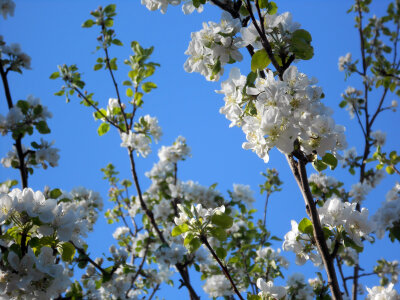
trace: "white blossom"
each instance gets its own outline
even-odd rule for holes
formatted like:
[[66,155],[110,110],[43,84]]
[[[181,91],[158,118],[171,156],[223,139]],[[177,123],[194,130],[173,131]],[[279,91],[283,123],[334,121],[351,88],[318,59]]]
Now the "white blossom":
[[393,227],[395,222],[400,219],[400,183],[396,183],[394,187],[387,193],[386,197],[386,201],[382,203],[382,205],[375,214],[372,218],[376,223],[376,234],[378,238],[382,239],[385,235],[385,231]]
[[343,71],[345,70],[345,66],[348,65],[351,61],[352,57],[351,53],[348,53],[344,56],[339,57],[338,66],[339,71]]
[[131,131],[127,134],[124,132],[121,133],[121,138],[122,140],[121,147],[131,148],[130,149],[138,151],[143,157],[147,157],[150,153],[151,152],[150,143],[149,139],[147,138],[145,134],[141,133],[137,133]]
[[271,297],[272,299],[276,299],[278,300],[284,298],[286,295],[286,291],[285,287],[279,286],[275,286],[272,281],[265,282],[263,278],[258,278],[257,281],[257,287],[262,291],[258,294],[261,296]]
[[386,287],[379,286],[375,286],[372,288],[366,288],[368,292],[366,299],[371,300],[399,300],[400,298],[399,294],[397,292],[394,288],[394,287],[393,283],[391,283]]
[[203,29],[198,32],[193,32],[191,35],[191,40],[185,54],[189,56],[184,65],[185,71],[190,73],[194,72],[198,72],[204,76],[208,81],[217,81],[224,72],[223,66],[229,63],[242,60],[242,56],[235,44],[236,38],[235,36],[238,32],[240,28],[240,19],[234,19],[227,13],[223,13],[219,24],[213,22],[203,23]]
[[210,296],[208,297],[217,297],[230,296],[234,294],[233,290],[229,281],[225,276],[226,275],[211,275],[213,276],[207,278],[206,282],[203,286],[203,290]]

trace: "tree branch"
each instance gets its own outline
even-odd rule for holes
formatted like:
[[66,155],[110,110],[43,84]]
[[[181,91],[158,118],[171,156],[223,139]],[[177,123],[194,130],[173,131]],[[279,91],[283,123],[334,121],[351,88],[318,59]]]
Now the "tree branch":
[[224,274],[228,280],[229,280],[234,291],[239,298],[239,299],[244,300],[244,299],[237,288],[235,283],[230,275],[228,270],[221,261],[216,254],[209,243],[206,236],[202,235],[201,234],[200,239],[210,252],[221,268]]

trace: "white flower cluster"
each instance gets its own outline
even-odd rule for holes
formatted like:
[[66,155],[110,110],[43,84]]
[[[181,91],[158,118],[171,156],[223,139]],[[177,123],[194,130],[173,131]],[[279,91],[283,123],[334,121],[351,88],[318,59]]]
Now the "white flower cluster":
[[206,279],[206,282],[204,286],[203,285],[203,289],[209,296],[210,297],[215,298],[219,297],[230,296],[234,294],[233,290],[229,281],[225,276],[226,275],[212,275]]
[[178,189],[172,184],[174,180],[173,175],[174,168],[176,163],[181,160],[185,160],[190,154],[190,148],[187,146],[185,138],[180,135],[173,144],[172,146],[163,146],[159,149],[158,154],[159,158],[159,162],[153,165],[153,168],[149,171],[144,174],[152,180],[152,184],[147,192],[151,195],[157,195],[160,188],[160,183],[168,179],[169,189],[171,189],[171,195],[174,191]]
[[377,286],[372,287],[374,288],[369,288],[367,287],[368,294],[366,298],[368,300],[400,300],[400,296],[394,288],[394,284],[390,283],[387,287]]
[[247,87],[246,94],[254,96],[255,101],[247,104],[247,106],[253,104],[253,113],[248,113],[248,107],[243,108],[243,91],[246,78],[240,75],[240,71],[236,67],[232,69],[228,80],[223,83],[221,93],[225,94],[225,106],[220,112],[226,115],[227,119],[231,120],[234,125],[241,126],[248,140],[243,145],[243,149],[251,149],[267,163],[269,159],[268,152],[271,148],[276,147],[283,153],[288,154],[294,150],[294,141],[298,138],[302,149],[307,155],[315,151],[322,156],[328,151],[336,151],[346,148],[346,143],[343,126],[336,125],[331,115],[332,111],[320,102],[322,91],[319,87],[314,86],[315,81],[311,80],[304,74],[299,72],[295,66],[290,66],[283,75],[283,81],[275,80],[273,73],[268,71],[266,79],[258,78],[255,83],[255,87]]
[[377,130],[371,133],[371,137],[373,138],[373,142],[375,147],[382,146],[385,144],[386,140],[386,133],[381,131],[382,130]]
[[[31,69],[31,57],[22,51],[20,45],[16,43],[13,43],[7,46],[3,40],[3,36],[0,35],[0,59],[7,60],[7,62],[10,66],[13,71],[19,70],[19,67],[22,67],[26,69]],[[8,12],[12,17],[14,8],[6,10],[2,9],[3,7],[7,7],[7,4],[11,4],[8,7],[12,7],[13,2],[5,0],[0,0],[0,12],[5,19]],[[2,57],[7,56],[8,58]],[[3,3],[7,1],[8,3]]]
[[84,286],[87,290],[87,299],[93,300],[102,299],[110,299],[114,300],[121,299],[142,299],[138,297],[141,293],[140,289],[131,289],[131,283],[135,273],[125,273],[121,265],[113,274],[111,280],[105,281],[107,282],[102,282],[100,287],[96,286],[96,279],[99,280],[98,276],[91,276],[84,281]]
[[162,134],[161,128],[158,124],[157,118],[147,115],[140,118],[138,123],[134,125],[136,132],[129,130],[129,133],[122,132],[121,135],[122,142],[120,147],[125,147],[134,150],[138,151],[144,158],[148,156],[151,152],[151,148],[150,146],[151,140],[150,136],[152,136],[156,142],[159,140]]
[[385,285],[385,282],[389,282],[389,278],[387,277],[390,277],[390,282],[394,284],[398,282],[399,273],[400,275],[399,261],[395,260],[391,261],[388,261],[384,259],[377,260],[378,264],[378,265],[374,267],[374,271],[381,279],[381,285]]
[[[76,245],[81,246],[83,242],[82,237],[86,237],[90,222],[90,214],[89,203],[85,203],[85,197],[80,199],[84,201],[77,201],[73,202],[63,201],[59,203],[54,199],[46,199],[41,191],[34,192],[32,189],[27,188],[22,191],[19,189],[13,189],[10,193],[1,195],[0,204],[0,224],[14,216],[24,218],[25,213],[28,218],[33,218],[38,217],[43,224],[38,228],[38,236],[49,236],[54,235],[62,242],[73,241]],[[88,191],[89,194],[97,194],[94,198],[99,199],[92,202],[101,203],[101,199],[98,194]],[[74,197],[74,200],[81,197]]]
[[324,193],[328,193],[330,188],[331,189],[332,189],[340,187],[340,185],[338,181],[333,177],[322,173],[313,173],[308,177],[309,182],[315,184],[317,188],[321,190]]
[[[201,218],[203,219],[203,223],[207,223],[207,222],[212,216],[217,214],[221,214],[225,212],[225,206],[221,206],[213,209],[211,208],[209,209],[203,208],[201,204],[193,205],[192,205],[190,210],[192,215],[192,216],[188,215],[188,214],[184,207],[180,204],[178,204],[178,207],[180,211],[179,216],[174,218],[174,221],[176,225],[181,225],[187,223],[193,225],[197,222],[196,218]],[[212,226],[211,224],[208,226]]]
[[386,231],[394,226],[394,223],[400,220],[400,183],[396,183],[394,187],[388,192],[386,196],[386,200],[378,210],[373,217],[373,220],[377,223],[376,233],[377,237],[381,240],[384,236]]
[[204,208],[214,208],[220,205],[222,197],[219,191],[208,187],[203,186],[190,180],[186,182],[179,182],[176,190],[172,189],[176,186],[169,186],[172,191],[172,197],[178,197],[190,202],[191,203],[196,203],[201,204]]
[[303,274],[299,273],[295,273],[288,277],[287,282],[287,289],[290,295],[291,295],[291,299],[306,300],[310,300],[314,299],[314,295],[313,288],[305,282],[305,279]]
[[353,202],[359,203],[365,200],[366,195],[371,191],[371,185],[366,181],[362,181],[364,182],[359,182],[355,184],[353,184],[349,193],[349,195],[353,198]]
[[348,266],[352,266],[356,264],[358,264],[359,259],[357,251],[355,249],[348,247],[344,248],[343,249],[343,250],[339,252],[340,257],[344,260],[345,264]]
[[351,53],[348,53],[344,56],[339,57],[338,63],[338,67],[339,71],[344,71],[346,66],[351,62],[352,57]]
[[[269,42],[275,42],[279,44],[290,38],[292,33],[298,29],[302,26],[297,22],[293,22],[291,12],[286,12],[280,15],[276,14],[272,15],[268,14],[264,15],[264,27],[267,38]],[[256,49],[263,49],[259,34],[254,23],[251,23],[248,27],[244,27],[240,30],[242,37],[242,41],[239,40],[237,44],[238,47],[244,47],[248,45],[252,45]],[[259,22],[257,22],[258,27],[261,27]]]
[[232,201],[243,202],[244,202],[245,205],[250,206],[251,206],[254,201],[255,203],[254,195],[253,197],[254,191],[252,191],[249,185],[237,184],[233,184],[233,192],[231,193]]
[[190,14],[195,10],[200,13],[203,11],[203,5],[201,4],[196,8],[193,4],[193,0],[180,1],[182,0],[141,0],[141,4],[146,6],[147,9],[151,11],[160,10],[164,15],[166,12],[169,4],[170,5],[176,6],[181,4],[181,2],[185,2],[182,6],[182,11],[186,14]]
[[184,259],[184,255],[187,255],[187,249],[181,244],[172,243],[170,246],[160,246],[154,253],[157,259],[157,263],[159,264],[163,264],[167,266],[172,266],[180,262]]
[[360,90],[357,90],[356,88],[349,86],[341,96],[345,100],[347,104],[346,109],[348,111],[351,118],[352,120],[354,117],[356,112],[359,112],[360,108],[363,103],[363,99],[359,97],[364,93]]
[[41,140],[41,144],[39,144],[39,149],[35,151],[35,158],[36,162],[41,164],[44,169],[48,168],[47,167],[46,161],[52,167],[58,166],[58,161],[60,157],[58,153],[60,149],[56,148],[53,148],[54,141],[50,143],[42,139]]
[[357,151],[355,147],[354,147],[347,149],[343,151],[343,155],[341,161],[341,163],[343,166],[344,167],[349,164],[350,166],[356,160],[357,156]]
[[235,44],[238,40],[235,36],[239,31],[241,24],[239,19],[234,19],[227,13],[223,13],[220,24],[215,23],[213,22],[203,23],[203,29],[198,32],[193,32],[191,35],[191,40],[188,48],[184,54],[189,55],[189,56],[184,65],[185,71],[190,73],[197,72],[203,75],[208,81],[218,81],[220,77],[224,72],[223,66],[229,63],[242,60],[242,56]]
[[281,299],[285,297],[287,293],[286,292],[286,288],[282,286],[275,286],[272,281],[265,282],[265,280],[261,278],[260,277],[257,281],[257,287],[261,290],[259,294],[261,297],[265,297],[268,299],[272,298],[273,299]]
[[150,141],[148,137],[144,134],[130,131],[129,132],[128,134],[124,132],[121,133],[121,138],[122,140],[121,147],[125,147],[134,150],[138,151],[144,158],[148,156],[151,152]]
[[68,269],[65,269],[63,265],[56,263],[56,258],[53,254],[53,249],[49,247],[45,246],[40,249],[40,253],[36,255],[29,246],[26,254],[21,258],[16,252],[9,251],[7,257],[8,267],[5,267],[3,263],[0,269],[0,282],[1,298],[6,299],[52,299],[65,292],[71,282],[69,278]]
[[279,262],[280,266],[285,267],[283,268],[288,269],[289,265],[289,262],[284,256],[280,255],[281,251],[281,249],[274,250],[273,248],[269,247],[264,247],[259,249],[256,252],[257,257],[256,255],[255,261],[258,262],[269,261],[273,261],[275,264]]
[[42,105],[40,99],[36,98],[32,95],[28,95],[27,99],[24,101],[27,105],[25,114],[18,105],[11,108],[8,112],[6,116],[0,115],[0,133],[5,136],[8,132],[23,126],[24,125],[31,125],[36,122],[45,121],[53,115],[49,112],[46,106]]
[[364,238],[368,240],[372,240],[369,234],[375,229],[375,225],[372,221],[368,220],[368,216],[369,212],[367,208],[362,208],[360,213],[356,208],[357,203],[342,202],[338,197],[334,196],[326,201],[322,207],[318,208],[321,224],[331,229],[336,228],[340,226],[343,227],[346,232],[349,236],[359,247],[364,247],[361,238]]
[[296,254],[295,263],[298,265],[304,265],[307,260],[311,260],[314,264],[314,265],[319,267],[322,266],[322,260],[316,248],[312,243],[310,237],[306,234],[301,233],[298,229],[298,225],[296,221],[292,220],[291,223],[292,230],[287,233],[284,237],[284,241],[282,247],[284,251],[291,251]]
[[[35,218],[39,219],[31,228],[29,232],[30,239],[36,238],[39,240],[44,237],[53,238],[61,242],[71,241],[80,247],[83,243],[82,237],[85,237],[88,230],[88,213],[84,208],[86,204],[82,206],[73,204],[80,202],[70,203],[66,200],[58,203],[56,199],[46,199],[41,191],[35,192],[31,189],[14,189],[7,194],[0,194],[0,224],[6,224],[6,234],[9,221],[16,226],[30,222]],[[9,249],[8,254],[9,267],[0,268],[1,275],[0,286],[2,294],[12,299],[19,299],[25,295],[33,296],[39,299],[49,299],[64,292],[70,283],[68,270],[56,262],[56,257],[52,248],[45,246],[41,247],[39,253],[38,248],[32,249],[28,243],[26,253],[21,255],[16,254],[13,250],[13,240],[5,236],[0,241],[3,248]]]
[[93,226],[96,222],[98,218],[99,213],[103,208],[103,200],[99,193],[82,187],[78,187],[73,189],[70,193],[61,195],[61,198],[67,198],[72,201],[64,203],[65,209],[71,210],[75,211],[79,216],[80,214],[80,219],[83,219],[87,221],[87,226],[89,231],[93,231]]
[[0,0],[0,14],[4,17],[2,18],[7,19],[7,15],[14,16],[15,4],[12,0]]
[[[10,168],[13,164],[14,161],[15,163],[15,164],[19,166],[19,157],[18,159],[17,151],[15,146],[13,146],[11,151],[7,152],[6,156],[2,158],[1,159],[1,164],[6,168]],[[23,152],[24,152],[25,154],[26,150],[25,146],[22,145]]]

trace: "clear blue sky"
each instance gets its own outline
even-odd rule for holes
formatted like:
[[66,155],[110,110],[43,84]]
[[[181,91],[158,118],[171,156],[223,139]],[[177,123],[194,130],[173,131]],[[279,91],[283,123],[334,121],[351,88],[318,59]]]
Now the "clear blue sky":
[[[262,209],[264,198],[258,192],[263,179],[259,174],[267,168],[277,168],[284,183],[282,192],[273,196],[270,202],[267,225],[273,234],[282,237],[290,230],[290,219],[301,220],[305,215],[304,203],[284,157],[276,150],[271,151],[270,161],[267,165],[253,153],[242,149],[241,144],[246,138],[239,128],[228,129],[229,122],[218,111],[223,104],[222,97],[213,91],[220,88],[220,83],[210,83],[198,74],[188,74],[182,69],[186,58],[184,54],[190,40],[190,33],[201,29],[203,21],[219,21],[220,11],[211,5],[206,5],[204,13],[185,16],[178,7],[170,7],[166,15],[156,12],[150,12],[136,0],[114,1],[45,0],[39,1],[18,0],[16,6],[15,17],[0,21],[0,32],[7,43],[20,42],[23,51],[32,56],[32,69],[22,76],[15,74],[10,75],[10,85],[14,102],[31,94],[38,96],[54,115],[49,124],[52,132],[46,139],[56,141],[55,147],[61,149],[59,167],[39,170],[29,179],[31,188],[42,190],[45,185],[61,188],[68,191],[77,186],[83,186],[100,192],[105,200],[105,208],[110,207],[106,198],[108,187],[106,182],[102,180],[101,168],[112,162],[121,173],[120,178],[130,178],[129,165],[126,149],[121,148],[119,135],[114,130],[102,137],[98,137],[96,130],[99,123],[94,122],[91,110],[79,105],[76,97],[67,105],[64,99],[53,95],[61,86],[61,81],[50,81],[48,76],[57,69],[58,64],[77,64],[87,84],[86,89],[95,93],[95,99],[105,106],[109,98],[116,96],[108,76],[104,71],[93,72],[93,66],[99,54],[93,52],[96,46],[97,29],[82,29],[81,25],[98,5],[117,3],[116,32],[125,47],[113,47],[110,51],[112,56],[117,56],[120,68],[116,78],[120,83],[127,78],[127,70],[121,63],[131,52],[129,45],[131,40],[138,40],[144,47],[155,46],[153,61],[162,64],[153,79],[159,88],[144,98],[145,108],[141,113],[158,117],[164,133],[161,143],[154,146],[152,155],[147,159],[138,159],[138,170],[143,188],[147,188],[149,182],[144,176],[144,172],[150,169],[156,160],[157,149],[163,144],[170,145],[179,134],[185,136],[192,149],[192,157],[178,167],[180,180],[194,180],[206,186],[218,182],[218,189],[224,193],[235,183],[249,184],[256,193],[257,202],[256,207]],[[336,122],[346,126],[349,146],[356,146],[361,151],[362,142],[356,122],[350,120],[345,110],[339,110],[340,95],[350,83],[357,87],[358,83],[344,82],[344,74],[337,70],[338,57],[352,51],[354,57],[359,56],[357,31],[353,26],[353,16],[345,14],[351,1],[295,0],[277,1],[280,13],[287,11],[293,12],[293,18],[312,34],[315,53],[314,59],[298,64],[300,71],[317,78],[326,95],[324,102],[334,109]],[[370,272],[377,259],[384,257],[391,260],[400,258],[398,245],[385,240],[366,246],[367,250],[361,255],[361,266]],[[90,253],[99,256],[114,242],[111,235],[115,228],[106,224],[101,216],[98,224],[88,240]],[[399,122],[399,113],[386,112],[373,129],[380,129],[387,132],[388,149],[400,149],[400,138],[393,125]],[[394,186],[395,178],[387,176],[383,183],[371,193],[365,203],[371,213],[375,212],[389,189]],[[316,269],[309,262],[302,268],[295,266],[293,253],[283,253],[293,262],[287,276],[296,271],[305,272],[307,278],[314,277]],[[333,173],[349,187],[358,179],[339,168]],[[11,147],[11,140],[3,136],[0,143],[1,158]],[[379,16],[385,8],[388,1],[376,0],[372,10]],[[17,178],[18,172],[0,168],[0,179]],[[169,299],[176,299],[176,291],[166,287],[165,291],[158,293]],[[3,90],[0,95],[0,110],[2,114],[7,114]],[[245,74],[249,71],[249,59],[244,52],[246,59],[239,65]],[[378,284],[377,278],[366,278],[361,281],[369,286]],[[194,274],[198,292],[202,284]],[[178,292],[186,298],[187,292],[183,289]],[[227,67],[223,79],[230,73]],[[280,243],[275,242],[274,247],[281,247]],[[390,95],[389,101],[396,98]]]

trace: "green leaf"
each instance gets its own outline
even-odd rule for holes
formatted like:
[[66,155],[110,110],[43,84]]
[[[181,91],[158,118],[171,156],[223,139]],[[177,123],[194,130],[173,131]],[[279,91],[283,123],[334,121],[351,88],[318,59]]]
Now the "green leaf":
[[171,234],[173,237],[181,235],[183,233],[187,232],[189,230],[189,226],[185,223],[180,225],[179,225],[173,228],[172,232],[171,233]]
[[261,9],[267,8],[268,2],[268,0],[258,0],[258,4]]
[[310,220],[306,218],[303,218],[298,225],[298,229],[300,232],[308,234],[313,235],[313,228],[312,224]]
[[338,161],[335,156],[330,153],[326,153],[322,158],[322,161],[326,164],[333,170],[335,169],[338,163]]
[[113,39],[112,42],[113,44],[119,46],[123,46],[123,43],[118,39]]
[[85,21],[82,25],[83,28],[88,28],[92,27],[95,23],[92,19],[89,19]]
[[246,81],[246,85],[253,85],[255,81],[257,78],[257,74],[254,72],[250,72],[247,76]]
[[296,56],[296,58],[299,58],[304,60],[308,60],[312,58],[314,54],[314,51],[312,46],[311,45],[312,38],[309,32],[303,29],[300,29],[293,32],[291,42],[290,49]]
[[141,106],[143,103],[142,96],[143,98],[143,93],[139,92],[136,92],[134,96],[135,102],[135,103],[138,107],[142,107]]
[[278,8],[275,2],[269,2],[267,6],[267,10],[269,15],[273,15],[277,13]]
[[112,27],[114,23],[113,19],[106,19],[104,22],[105,27]]
[[313,161],[312,164],[312,165],[316,171],[320,172],[326,169],[327,167],[327,165],[320,160],[316,159],[318,160]]
[[116,62],[117,58],[112,58],[109,63],[109,65],[112,70],[116,70],[118,69],[117,64]]
[[60,189],[56,188],[56,189],[51,190],[49,194],[50,198],[53,199],[57,199],[58,197],[62,195],[62,193]]
[[116,8],[116,4],[111,4],[109,5],[104,8],[104,12],[107,14],[114,12],[115,12]]
[[56,96],[60,96],[64,95],[65,91],[63,90],[61,90],[53,94]]
[[197,237],[196,237],[192,239],[188,245],[186,245],[186,247],[190,253],[192,253],[196,251],[201,245],[201,242],[199,238]]
[[46,121],[43,120],[38,122],[35,125],[36,129],[40,132],[39,133],[43,134],[47,134],[51,132],[46,122]]
[[157,85],[155,83],[149,82],[144,83],[142,84],[142,88],[145,93],[149,93],[152,89],[157,88]]
[[189,245],[192,240],[193,239],[195,238],[194,233],[193,235],[190,231],[186,236],[184,240],[184,243],[183,243],[185,247]]
[[94,116],[96,120],[100,119],[104,119],[104,116],[108,115],[107,114],[106,110],[102,108],[98,111],[95,111],[94,114]]
[[344,100],[340,102],[339,105],[340,108],[344,108],[347,104],[347,101]]
[[395,171],[393,167],[391,166],[387,166],[385,169],[388,174],[391,175],[395,173]]
[[248,293],[247,298],[247,300],[262,300],[262,296],[256,295],[255,295]]
[[132,86],[132,82],[128,80],[124,81],[122,84],[125,86]]
[[215,225],[221,227],[225,229],[232,227],[233,223],[233,218],[226,214],[216,214],[211,217],[211,222]]
[[28,112],[30,105],[27,101],[21,100],[20,99],[17,103],[17,105],[21,110],[23,114],[26,114]]
[[271,62],[265,49],[261,49],[254,53],[254,54],[251,59],[251,68],[252,72],[257,72],[257,70],[262,70],[266,68],[270,63]]
[[225,248],[220,247],[216,249],[216,253],[219,258],[224,259],[227,255],[227,250],[226,252]]
[[95,64],[94,67],[94,71],[100,70],[103,66],[103,64],[101,63],[97,64]]
[[49,78],[51,79],[55,79],[59,77],[60,76],[59,72],[55,72],[51,74]]
[[59,247],[59,251],[61,255],[62,260],[65,262],[71,262],[74,256],[76,251],[74,246],[69,242],[66,242],[61,244],[61,247]]
[[99,124],[101,125],[99,126],[97,131],[99,136],[101,136],[105,134],[109,131],[110,127],[110,124],[108,123],[101,123],[103,124]]
[[130,98],[133,96],[133,92],[131,88],[128,88],[126,91],[126,96]]
[[215,227],[211,229],[210,234],[211,236],[216,238],[221,241],[225,241],[227,239],[227,235],[226,230],[220,227]]

